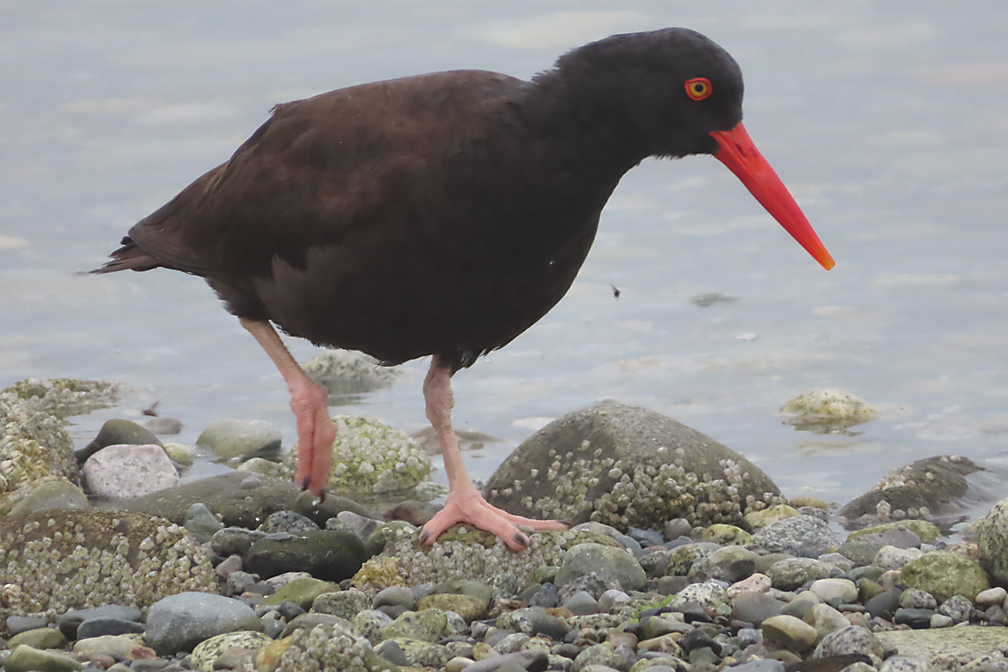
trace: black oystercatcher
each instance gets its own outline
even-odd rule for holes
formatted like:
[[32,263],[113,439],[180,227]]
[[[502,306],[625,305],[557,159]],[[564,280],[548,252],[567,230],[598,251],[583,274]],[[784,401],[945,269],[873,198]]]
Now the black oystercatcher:
[[834,262],[777,176],[755,147],[741,123],[743,83],[736,61],[713,41],[689,29],[671,29],[613,36],[571,51],[530,82],[489,71],[452,71],[365,84],[275,106],[271,116],[226,162],[204,174],[164,206],[135,225],[98,273],[164,267],[202,276],[269,354],[288,384],[298,432],[298,482],[319,496],[326,485],[334,435],[325,392],[298,367],[271,324],[319,345],[360,350],[389,365],[432,354],[433,358],[423,386],[427,416],[438,434],[450,488],[445,508],[423,528],[419,541],[430,544],[454,522],[467,522],[496,534],[513,549],[525,548],[529,540],[514,524],[540,529],[561,529],[559,522],[522,519],[487,505],[467,475],[451,425],[451,375],[520,335],[553,307],[568,290],[593,241],[603,206],[624,174],[645,158],[709,154],[726,164],[784,228],[828,270]]

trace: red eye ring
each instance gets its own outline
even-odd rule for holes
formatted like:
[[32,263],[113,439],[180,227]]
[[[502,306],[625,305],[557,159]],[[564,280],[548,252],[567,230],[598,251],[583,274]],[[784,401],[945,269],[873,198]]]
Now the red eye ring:
[[713,88],[709,79],[703,77],[691,78],[685,82],[685,89],[690,98],[696,101],[704,100],[713,93]]

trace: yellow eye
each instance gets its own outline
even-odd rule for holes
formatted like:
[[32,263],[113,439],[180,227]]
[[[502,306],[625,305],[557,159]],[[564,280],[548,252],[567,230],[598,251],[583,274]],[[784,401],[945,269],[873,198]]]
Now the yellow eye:
[[708,97],[712,94],[713,90],[711,83],[707,78],[699,77],[690,79],[685,82],[685,89],[690,98],[697,101],[702,100]]

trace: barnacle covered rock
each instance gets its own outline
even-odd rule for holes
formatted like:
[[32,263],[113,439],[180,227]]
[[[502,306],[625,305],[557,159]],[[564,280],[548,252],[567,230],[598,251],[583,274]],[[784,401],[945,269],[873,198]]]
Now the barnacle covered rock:
[[541,531],[529,533],[530,545],[525,551],[515,553],[493,534],[464,525],[458,524],[448,529],[430,546],[418,546],[414,538],[405,539],[389,544],[383,552],[365,563],[353,579],[354,585],[371,595],[384,588],[395,585],[417,585],[428,582],[439,583],[460,579],[488,582],[499,597],[510,597],[516,595],[536,569],[546,565],[561,566],[568,550],[579,544],[590,543],[619,547],[619,543],[606,535],[586,530]]
[[[379,421],[355,416],[341,415],[333,418],[337,433],[334,445],[328,488],[335,492],[347,493],[378,494],[407,491],[430,477],[430,460],[420,445],[406,434]],[[281,473],[282,477],[293,478],[296,470],[296,453],[292,451],[286,456]]]
[[185,591],[217,592],[218,583],[206,551],[182,528],[158,517],[120,512],[64,510],[46,510],[23,516],[6,516],[0,520],[0,617],[15,614],[38,613],[49,615],[61,614],[70,609],[115,604],[140,608],[148,606],[165,596]]
[[525,517],[570,520],[574,522],[597,521],[625,531],[630,527],[660,529],[671,518],[685,518],[694,526],[739,522],[744,512],[784,502],[772,480],[746,458],[709,437],[667,417],[642,408],[609,402],[571,413],[547,425],[520,445],[493,474],[483,492],[492,505]]

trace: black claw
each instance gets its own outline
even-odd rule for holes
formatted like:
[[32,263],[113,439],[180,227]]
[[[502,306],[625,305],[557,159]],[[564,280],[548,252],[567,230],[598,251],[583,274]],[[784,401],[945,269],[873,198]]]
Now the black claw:
[[428,539],[430,535],[428,531],[423,531],[420,535],[419,539],[419,543],[424,544]]
[[317,498],[314,500],[313,505],[317,507],[324,503],[326,495],[326,490],[321,490]]
[[310,483],[310,477],[306,477],[302,480],[301,484],[301,488],[303,491],[307,490]]
[[529,544],[529,540],[524,534],[520,532],[516,532],[513,537],[514,541],[523,547],[523,548],[527,548]]

